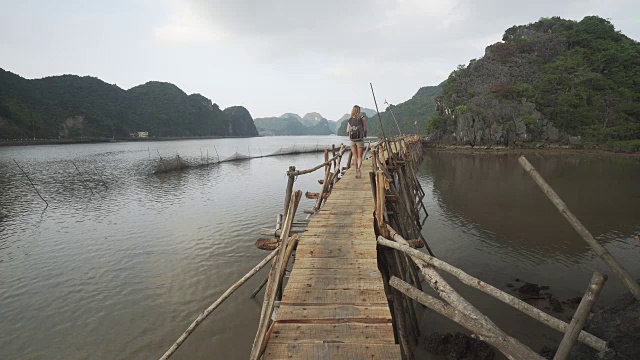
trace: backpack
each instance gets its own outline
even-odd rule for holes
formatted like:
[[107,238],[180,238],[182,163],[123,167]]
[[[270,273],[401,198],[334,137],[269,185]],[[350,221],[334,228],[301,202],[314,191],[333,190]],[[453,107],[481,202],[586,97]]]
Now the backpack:
[[349,136],[350,140],[355,140],[353,141],[362,140],[364,137],[363,122],[362,117],[358,117],[360,118],[351,118],[349,119],[350,131]]

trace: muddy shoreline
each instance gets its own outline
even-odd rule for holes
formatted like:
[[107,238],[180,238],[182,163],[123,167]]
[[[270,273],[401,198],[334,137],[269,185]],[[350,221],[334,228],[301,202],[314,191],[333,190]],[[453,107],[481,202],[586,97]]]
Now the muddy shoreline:
[[[569,358],[584,360],[591,359],[626,360],[637,359],[640,355],[640,303],[628,292],[607,306],[594,306],[585,326],[584,330],[606,341],[608,346],[607,350],[601,354],[578,341],[573,349]],[[496,355],[496,350],[484,342],[462,333],[445,333],[433,332],[425,335],[422,340],[422,346],[427,352],[453,360],[492,360]],[[558,300],[548,286],[531,283],[516,278],[512,283],[507,283],[508,292],[524,301],[557,318],[569,323],[581,300],[580,297]],[[548,344],[539,349],[531,349],[548,359],[553,358],[559,344]]]
[[547,145],[539,147],[529,148],[515,148],[503,146],[491,146],[485,147],[477,146],[473,147],[468,145],[442,145],[438,146],[430,145],[425,145],[425,150],[441,152],[460,153],[474,155],[498,155],[521,154],[566,155],[575,155],[589,157],[623,157],[640,159],[640,153],[633,153],[617,152],[601,149],[586,149],[572,148],[568,146],[552,145]]

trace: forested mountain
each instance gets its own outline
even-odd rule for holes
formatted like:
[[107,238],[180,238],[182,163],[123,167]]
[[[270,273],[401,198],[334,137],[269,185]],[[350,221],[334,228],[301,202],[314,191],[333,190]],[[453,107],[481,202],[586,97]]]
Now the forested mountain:
[[[424,133],[427,119],[435,113],[435,99],[442,94],[441,85],[436,86],[426,86],[422,88],[410,99],[397,105],[391,105],[384,111],[381,114],[385,135],[389,136],[398,134],[398,125],[402,133]],[[367,126],[368,136],[381,136],[380,121],[375,110],[371,110],[367,115]],[[338,131],[338,135],[346,135],[347,120],[343,120]],[[394,114],[398,124],[393,119],[391,112]]]
[[261,136],[267,136],[301,135],[308,135],[309,128],[292,115],[287,117],[278,117],[256,118],[254,121],[256,127]]
[[160,82],[151,82],[126,90],[104,82],[94,77],[67,75],[28,80],[10,72],[0,69],[0,137],[5,139],[32,138],[125,137],[131,132],[148,131],[150,136],[257,136],[257,131],[247,110],[243,108],[240,115],[236,114],[238,107],[231,108],[228,112],[224,112],[210,100],[199,94],[188,95],[173,84]]
[[525,141],[592,141],[596,143],[640,139],[640,44],[617,31],[609,21],[595,16],[588,16],[580,21],[565,20],[557,17],[541,19],[534,23],[508,28],[501,42],[488,46],[483,57],[453,71],[443,87],[444,97],[440,99],[439,113],[430,120],[428,130],[435,138],[471,144],[508,144]]
[[336,122],[325,119],[321,114],[314,112],[306,114],[302,117],[293,113],[285,113],[279,117],[255,118],[255,124],[258,130],[261,135],[270,136],[301,135],[330,135],[335,133],[336,126]]

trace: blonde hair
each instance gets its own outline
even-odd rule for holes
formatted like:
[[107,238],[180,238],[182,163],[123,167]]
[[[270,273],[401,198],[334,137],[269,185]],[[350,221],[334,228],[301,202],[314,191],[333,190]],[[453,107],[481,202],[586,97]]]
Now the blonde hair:
[[351,118],[355,118],[359,117],[361,110],[360,112],[360,107],[357,105],[355,105],[352,109],[351,114]]

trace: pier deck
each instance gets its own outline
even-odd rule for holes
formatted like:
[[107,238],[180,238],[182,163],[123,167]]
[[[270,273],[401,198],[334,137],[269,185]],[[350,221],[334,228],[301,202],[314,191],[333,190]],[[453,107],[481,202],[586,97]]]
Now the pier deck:
[[355,178],[355,169],[350,169],[334,187],[324,206],[311,220],[299,240],[293,269],[287,282],[276,318],[266,346],[263,359],[401,359],[400,348],[395,342],[391,318],[381,276],[377,266],[376,238],[373,227],[374,202],[369,178],[365,171],[360,179]]

